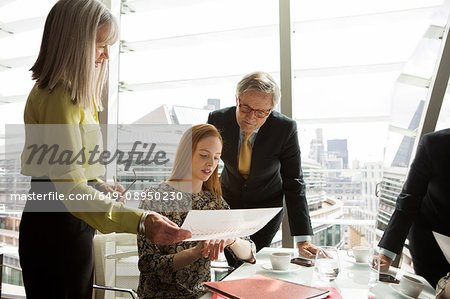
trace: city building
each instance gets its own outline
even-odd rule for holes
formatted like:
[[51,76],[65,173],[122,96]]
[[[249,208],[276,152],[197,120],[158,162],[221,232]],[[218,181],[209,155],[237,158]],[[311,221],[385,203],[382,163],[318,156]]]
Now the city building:
[[342,160],[342,168],[347,169],[348,167],[348,157],[347,140],[345,139],[335,139],[331,140],[327,140],[327,152],[328,156],[333,156],[337,158],[341,158]]
[[318,128],[315,130],[316,134],[316,138],[312,139],[310,143],[309,156],[309,158],[313,160],[318,162],[321,165],[325,165],[326,161],[325,153],[325,149],[323,139],[323,130],[322,128]]

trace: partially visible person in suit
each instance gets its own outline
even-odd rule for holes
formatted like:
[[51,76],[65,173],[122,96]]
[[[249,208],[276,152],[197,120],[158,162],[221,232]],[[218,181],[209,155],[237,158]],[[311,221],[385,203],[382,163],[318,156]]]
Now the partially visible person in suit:
[[[211,112],[208,119],[208,123],[213,124],[220,132],[224,141],[222,156],[224,166],[221,176],[221,182],[224,198],[232,209],[283,207],[283,197],[286,203],[291,233],[294,237],[299,253],[304,256],[311,257],[316,253],[316,247],[310,242],[313,232],[311,226],[301,166],[300,152],[296,122],[282,114],[274,110],[280,99],[281,95],[279,87],[269,74],[262,72],[255,72],[247,75],[238,83],[236,93],[236,106],[226,108]],[[250,237],[256,245],[258,251],[264,247],[269,246],[282,221],[284,212],[280,212],[262,229]]]
[[450,129],[446,129],[424,135],[417,149],[417,153],[409,171],[407,178],[397,199],[396,208],[380,241],[381,270],[386,271],[392,263],[397,254],[401,253],[407,235],[409,240],[409,249],[411,253],[414,269],[417,274],[422,276],[433,286],[450,270],[450,266],[431,232],[435,231],[444,235],[450,236]]

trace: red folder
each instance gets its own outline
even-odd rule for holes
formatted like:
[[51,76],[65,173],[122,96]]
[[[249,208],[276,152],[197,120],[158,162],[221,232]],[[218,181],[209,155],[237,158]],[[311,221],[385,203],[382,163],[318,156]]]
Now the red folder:
[[330,293],[330,291],[318,288],[290,282],[289,282],[261,274],[260,274],[246,278],[228,281],[206,282],[203,284],[211,291],[227,298],[236,299],[252,299],[256,298],[261,299],[271,299],[275,298],[280,299],[288,298],[311,299],[326,298]]
[[[323,289],[331,291],[328,297],[325,298],[327,299],[343,299],[343,297],[342,297],[337,289],[333,287],[323,287]],[[218,299],[220,299],[219,297]]]

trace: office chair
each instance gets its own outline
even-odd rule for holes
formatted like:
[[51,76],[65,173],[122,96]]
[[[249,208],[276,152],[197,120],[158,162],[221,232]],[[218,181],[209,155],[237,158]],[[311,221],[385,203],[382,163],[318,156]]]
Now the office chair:
[[93,242],[95,263],[94,290],[95,298],[109,299],[122,298],[138,298],[136,293],[139,277],[137,243],[137,238],[135,234],[115,233],[109,234],[97,234],[94,238]]

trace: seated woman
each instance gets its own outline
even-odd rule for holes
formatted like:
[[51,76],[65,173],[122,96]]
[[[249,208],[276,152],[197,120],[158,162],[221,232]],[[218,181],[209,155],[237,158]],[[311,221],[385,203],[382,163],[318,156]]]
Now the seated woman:
[[[174,164],[171,176],[168,181],[145,190],[146,199],[140,202],[139,208],[159,212],[181,227],[189,210],[204,210],[229,209],[228,204],[222,199],[220,183],[218,177],[218,164],[222,149],[222,138],[214,126],[207,124],[194,126],[186,131],[182,137],[174,160]],[[165,246],[156,245],[143,237],[138,237],[139,266],[140,274],[138,293],[140,298],[197,298],[205,292],[202,282],[210,281],[210,261],[217,260],[220,251],[227,250],[239,260],[254,263],[255,247],[250,238],[239,238],[220,240],[196,241],[188,241]],[[168,200],[162,199],[166,196]]]

